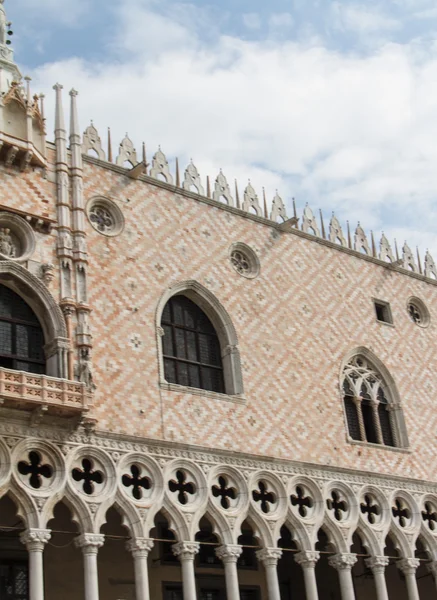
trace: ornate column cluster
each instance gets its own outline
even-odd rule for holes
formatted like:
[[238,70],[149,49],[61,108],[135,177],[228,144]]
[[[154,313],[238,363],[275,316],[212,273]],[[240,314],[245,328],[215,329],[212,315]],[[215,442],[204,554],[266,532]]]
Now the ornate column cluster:
[[227,600],[239,600],[240,596],[239,591],[239,586],[237,564],[238,559],[242,553],[242,547],[238,545],[223,545],[216,549],[216,555],[224,564],[226,584],[227,596]]
[[417,583],[416,576],[416,571],[420,564],[419,560],[415,558],[405,558],[400,560],[396,562],[397,567],[401,570],[405,577],[406,583],[407,584],[408,598],[410,600],[420,600],[419,596]]
[[104,535],[100,534],[93,534],[85,533],[75,539],[75,545],[83,551],[84,563],[85,600],[99,600],[98,577],[97,555],[99,549],[104,545]]
[[180,542],[172,546],[173,554],[179,559],[182,568],[183,594],[184,600],[196,600],[196,587],[195,583],[194,560],[199,551],[199,543],[193,542]]
[[29,529],[21,534],[20,539],[27,549],[29,554],[29,600],[44,600],[44,584],[43,555],[44,547],[51,537],[51,531],[44,529]]
[[329,565],[336,569],[338,571],[339,577],[342,600],[355,600],[355,595],[352,577],[352,567],[357,563],[357,558],[355,554],[336,554],[328,559]]
[[268,596],[269,600],[281,600],[277,568],[278,562],[283,553],[281,549],[275,548],[265,548],[256,553],[258,559],[264,566],[266,573]]
[[136,600],[149,600],[150,598],[149,580],[148,571],[148,556],[154,545],[154,540],[147,538],[137,538],[128,541],[126,545],[127,550],[132,553],[134,560],[136,595]]
[[295,555],[295,560],[303,569],[306,593],[306,600],[318,600],[318,594],[315,571],[315,567],[320,557],[320,553],[317,551],[302,551]]
[[375,583],[376,589],[377,600],[389,600],[388,595],[385,577],[385,569],[389,563],[389,559],[384,556],[376,556],[366,559],[365,562],[366,566],[370,568],[374,576]]

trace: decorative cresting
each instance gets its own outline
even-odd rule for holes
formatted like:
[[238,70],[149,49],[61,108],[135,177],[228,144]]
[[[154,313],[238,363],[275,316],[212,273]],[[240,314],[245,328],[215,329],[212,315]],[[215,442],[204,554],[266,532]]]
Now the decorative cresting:
[[34,232],[32,228],[24,219],[17,215],[3,211],[0,214],[0,260],[4,260],[20,262],[26,262],[34,253],[36,244]]
[[307,203],[303,212],[302,231],[306,233],[313,233],[315,236],[320,237],[320,231],[312,210]]
[[154,155],[152,161],[152,166],[150,172],[150,176],[159,179],[159,176],[162,176],[168,184],[173,185],[173,178],[170,172],[169,164],[167,159],[165,155],[159,146],[158,151]]
[[386,262],[395,262],[395,258],[390,244],[387,238],[383,232],[380,243],[380,251],[379,256],[380,260],[382,260]]
[[286,212],[286,208],[284,203],[282,199],[277,192],[272,202],[272,208],[270,218],[272,221],[276,222],[280,219],[285,222],[288,218]]
[[263,216],[262,210],[260,205],[258,196],[255,191],[250,181],[244,191],[244,198],[242,207],[245,212],[250,212],[251,210],[255,212],[257,216]]
[[227,202],[228,206],[235,206],[235,202],[233,197],[231,193],[229,184],[225,176],[221,169],[215,181],[215,188],[213,194],[213,199],[218,202],[223,199]]
[[415,262],[414,256],[412,251],[406,242],[405,241],[402,251],[402,255],[403,267],[407,270],[413,271],[414,272],[418,272],[418,270],[417,266]]
[[137,153],[132,142],[127,133],[125,137],[120,144],[119,149],[119,153],[116,159],[116,164],[121,167],[125,166],[126,162],[130,163],[132,167],[136,166],[138,164]]
[[345,238],[339,221],[333,212],[331,219],[329,227],[329,240],[333,243],[338,243],[346,248],[347,242]]
[[195,166],[191,160],[185,171],[183,185],[182,184],[183,189],[190,191],[193,185],[195,187],[198,194],[204,196],[205,192],[201,182],[200,176],[196,166]]
[[344,396],[344,403],[350,437],[355,440],[393,446],[395,442],[393,427],[385,383],[381,376],[369,361],[362,354],[353,357],[343,370],[342,388]]
[[432,257],[428,250],[427,251],[425,257],[425,276],[430,278],[437,279],[437,268],[433,258]]
[[354,243],[354,249],[358,252],[364,251],[367,255],[371,255],[372,253],[365,233],[363,228],[361,226],[359,222],[355,232]]
[[106,156],[104,151],[102,147],[102,142],[97,130],[92,121],[91,120],[91,124],[88,126],[83,135],[82,148],[82,153],[87,154],[91,151],[95,152],[100,160],[106,160]]

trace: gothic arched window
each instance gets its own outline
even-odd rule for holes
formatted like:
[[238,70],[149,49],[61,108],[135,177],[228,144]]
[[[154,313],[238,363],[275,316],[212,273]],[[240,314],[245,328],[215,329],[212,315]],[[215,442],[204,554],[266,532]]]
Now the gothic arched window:
[[216,392],[224,393],[224,379],[220,343],[216,332],[211,322],[204,312],[190,299],[182,295],[175,295],[167,303],[162,314],[161,325],[164,332],[163,341],[163,353],[165,378],[167,382]]
[[358,355],[352,358],[344,368],[342,385],[346,415],[350,437],[355,440],[394,447],[396,446],[394,433],[396,424],[393,414],[393,404],[388,394],[387,386],[381,375],[365,357]]
[[40,323],[32,310],[20,296],[7,287],[0,285],[0,367],[42,374],[45,373],[44,336]]

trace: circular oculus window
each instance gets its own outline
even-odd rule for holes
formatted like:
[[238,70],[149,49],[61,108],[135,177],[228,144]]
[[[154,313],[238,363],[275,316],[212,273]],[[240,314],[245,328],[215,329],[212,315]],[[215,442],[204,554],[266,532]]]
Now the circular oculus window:
[[229,256],[231,264],[235,271],[242,276],[250,279],[254,278],[260,273],[260,262],[255,252],[248,246],[242,243],[234,243],[230,249]]
[[87,216],[93,228],[100,233],[107,236],[115,236],[121,233],[124,227],[124,218],[122,212],[115,202],[105,198],[96,198],[89,201],[87,208]]
[[407,307],[408,315],[415,324],[421,327],[428,327],[430,320],[430,315],[428,310],[425,304],[418,298],[413,297],[408,300]]

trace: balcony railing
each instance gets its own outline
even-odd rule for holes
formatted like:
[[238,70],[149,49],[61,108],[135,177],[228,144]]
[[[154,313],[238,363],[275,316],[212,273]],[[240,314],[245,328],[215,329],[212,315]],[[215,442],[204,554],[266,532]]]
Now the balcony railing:
[[0,400],[6,407],[31,410],[40,407],[45,407],[52,414],[68,416],[78,416],[88,411],[91,404],[91,395],[84,383],[25,372],[0,368]]

